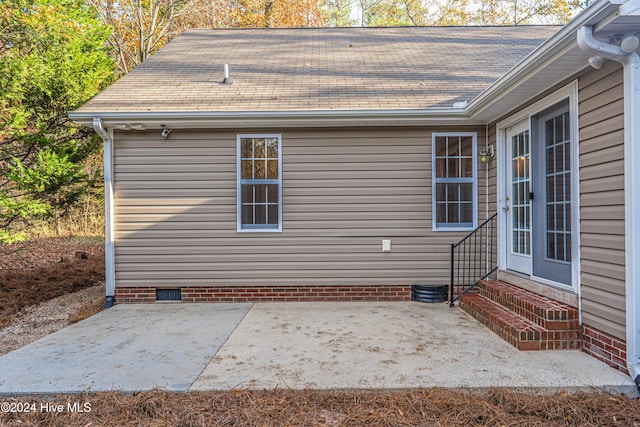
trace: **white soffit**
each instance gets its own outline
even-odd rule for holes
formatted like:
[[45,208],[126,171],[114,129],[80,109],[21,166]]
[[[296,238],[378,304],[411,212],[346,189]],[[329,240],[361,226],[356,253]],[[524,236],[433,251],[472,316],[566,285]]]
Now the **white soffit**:
[[588,66],[587,62],[589,57],[582,51],[576,45],[564,52],[554,61],[538,70],[534,70],[531,75],[516,86],[506,94],[488,106],[479,113],[473,116],[474,119],[489,122],[496,121],[521,105],[528,102],[535,97],[542,94],[552,86],[569,78]]

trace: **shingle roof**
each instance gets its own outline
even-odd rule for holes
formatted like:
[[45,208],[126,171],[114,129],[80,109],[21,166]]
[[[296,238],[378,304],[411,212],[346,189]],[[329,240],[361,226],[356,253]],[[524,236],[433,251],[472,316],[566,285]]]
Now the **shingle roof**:
[[[520,26],[516,27],[417,27],[371,28],[279,29],[188,30],[150,58],[80,108],[77,112],[151,112],[229,111],[417,109],[444,106],[451,107],[454,102],[472,99],[560,28],[553,26]],[[231,84],[222,84],[224,63],[229,63]]]

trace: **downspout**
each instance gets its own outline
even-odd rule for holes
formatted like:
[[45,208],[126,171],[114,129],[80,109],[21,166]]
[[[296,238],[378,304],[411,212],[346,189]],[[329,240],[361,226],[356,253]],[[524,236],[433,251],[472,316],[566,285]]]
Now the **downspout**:
[[[489,163],[489,158],[485,165],[485,220],[489,218]],[[487,123],[485,126],[485,149],[489,149],[489,126]]]
[[622,63],[624,72],[624,134],[625,206],[625,231],[626,335],[627,368],[640,393],[640,265],[636,264],[640,256],[640,185],[637,185],[640,181],[640,122],[640,57],[635,51],[627,52],[616,46],[594,39],[592,27],[584,26],[579,28],[577,35],[577,41],[580,48],[585,52]]
[[93,127],[97,134],[102,138],[104,145],[104,186],[105,208],[105,272],[106,294],[106,308],[112,307],[114,303],[115,289],[114,239],[114,216],[113,169],[113,140],[111,135],[103,126],[101,118],[95,117],[93,120]]

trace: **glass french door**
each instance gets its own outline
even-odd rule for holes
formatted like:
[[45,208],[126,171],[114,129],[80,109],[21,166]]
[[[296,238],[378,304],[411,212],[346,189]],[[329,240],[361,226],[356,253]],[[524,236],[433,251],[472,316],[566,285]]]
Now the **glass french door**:
[[568,105],[562,105],[540,115],[537,119],[537,130],[539,142],[536,148],[536,157],[541,160],[534,170],[534,193],[542,195],[534,205],[534,217],[533,228],[541,231],[533,235],[533,276],[544,278],[558,283],[571,285],[572,238],[571,223],[572,218],[571,193],[571,145],[570,122]]
[[572,166],[571,151],[571,130],[568,101],[553,107],[507,130],[506,137],[506,202],[502,208],[506,211],[507,269],[522,273],[563,285],[571,285],[572,239],[571,170]]
[[507,239],[507,263],[509,269],[531,275],[531,246],[532,242],[531,227],[532,220],[531,215],[531,146],[529,126],[528,121],[515,126],[508,130],[507,137],[508,184],[505,208],[508,226]]

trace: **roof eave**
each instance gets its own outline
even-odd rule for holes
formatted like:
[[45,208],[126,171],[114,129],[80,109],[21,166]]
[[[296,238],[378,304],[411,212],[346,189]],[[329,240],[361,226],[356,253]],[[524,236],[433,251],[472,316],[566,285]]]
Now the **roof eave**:
[[217,128],[295,127],[358,126],[387,126],[392,125],[417,126],[433,124],[483,124],[470,118],[463,107],[438,107],[421,109],[359,110],[309,110],[257,111],[239,111],[235,112],[205,111],[141,112],[90,112],[76,111],[68,113],[70,118],[80,124],[91,126],[94,118],[100,118],[104,126],[111,129],[132,130],[158,129],[163,127],[176,128]]
[[569,50],[577,46],[576,35],[578,28],[584,25],[593,25],[615,12],[625,0],[599,0],[580,13],[560,30],[482,92],[468,104],[466,111],[470,118],[485,121],[490,121],[499,117],[483,117],[482,113],[521,83],[537,73]]

